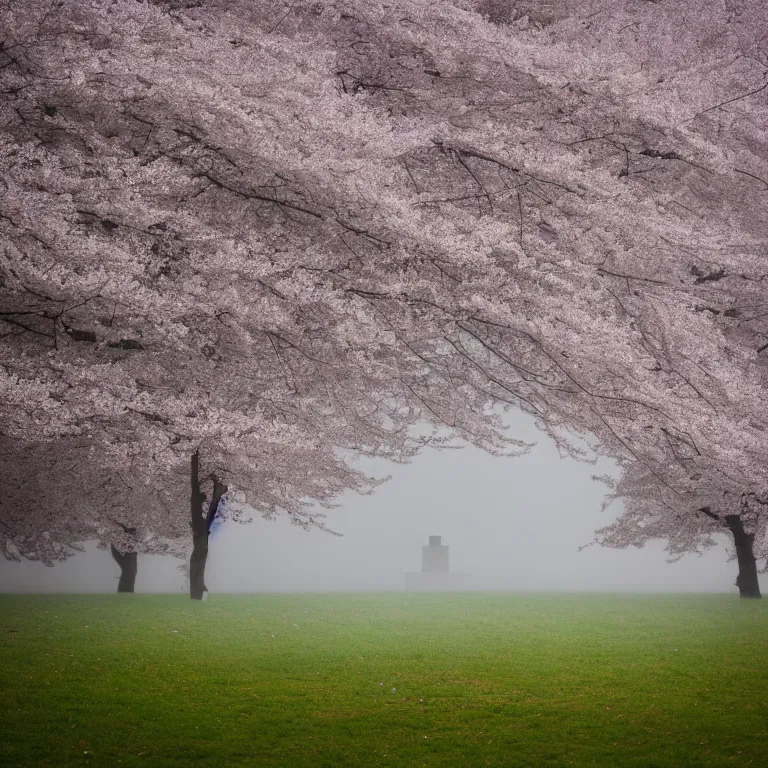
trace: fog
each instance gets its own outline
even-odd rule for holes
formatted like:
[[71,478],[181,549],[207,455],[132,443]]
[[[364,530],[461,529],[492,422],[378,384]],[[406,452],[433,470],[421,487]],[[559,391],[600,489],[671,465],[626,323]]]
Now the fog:
[[[592,547],[579,551],[579,547],[590,542],[595,528],[611,521],[621,510],[619,505],[601,512],[605,486],[590,479],[593,474],[615,473],[615,465],[606,460],[593,465],[560,458],[553,444],[521,413],[509,418],[515,436],[538,444],[527,455],[515,458],[494,457],[467,446],[460,450],[426,451],[409,465],[394,465],[380,461],[361,462],[359,466],[379,476],[393,475],[373,496],[342,496],[339,508],[328,512],[327,525],[344,536],[338,537],[318,530],[304,531],[283,518],[273,521],[258,519],[247,525],[225,523],[211,540],[206,583],[211,593],[404,589],[406,572],[421,570],[421,548],[431,535],[439,535],[450,548],[451,570],[469,574],[473,588],[515,590],[685,592],[733,592],[737,564],[727,561],[726,541],[703,556],[689,555],[676,563],[668,563],[661,541],[643,549],[613,550]],[[0,559],[0,590],[7,592],[110,592],[116,590],[118,569],[108,552],[90,544],[83,553],[53,568],[30,562],[12,563]],[[180,592],[187,589],[185,576],[179,569],[180,560],[140,556],[136,592]]]

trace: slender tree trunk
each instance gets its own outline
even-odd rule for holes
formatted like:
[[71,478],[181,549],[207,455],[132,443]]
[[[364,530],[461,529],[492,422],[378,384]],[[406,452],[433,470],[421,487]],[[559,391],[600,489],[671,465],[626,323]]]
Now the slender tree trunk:
[[132,552],[120,553],[112,544],[111,552],[114,559],[120,567],[121,572],[118,584],[117,592],[133,593],[135,589],[135,582],[137,574],[137,552]]
[[189,575],[190,581],[190,598],[194,600],[202,600],[205,592],[207,588],[204,581],[206,564],[208,552],[208,537],[207,533],[200,535],[193,535],[193,550],[190,559]]
[[753,550],[754,534],[747,533],[744,529],[741,517],[737,515],[726,515],[725,521],[733,537],[736,550],[737,560],[739,569],[736,584],[739,588],[741,598],[761,598],[758,578],[756,561]]
[[197,451],[191,456],[191,504],[190,508],[193,539],[193,549],[190,559],[189,569],[190,587],[190,598],[194,600],[202,600],[207,588],[205,584],[205,570],[208,553],[208,544],[210,527],[219,505],[220,500],[227,490],[227,486],[222,483],[214,475],[212,497],[206,514],[203,509],[204,502],[206,498],[200,488],[199,467],[199,452]]
[[208,536],[203,515],[203,505],[205,498],[200,488],[199,477],[199,454],[197,450],[191,457],[191,525],[193,537],[193,549],[190,559],[189,571],[190,587],[190,598],[194,600],[203,600],[203,594],[206,590],[204,578],[208,549]]

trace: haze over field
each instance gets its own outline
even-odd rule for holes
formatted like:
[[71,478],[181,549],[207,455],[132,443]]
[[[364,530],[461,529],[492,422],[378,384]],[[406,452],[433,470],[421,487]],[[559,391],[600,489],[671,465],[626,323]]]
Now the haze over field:
[[[211,592],[262,591],[403,590],[405,571],[420,569],[420,549],[430,534],[441,535],[450,548],[452,570],[471,573],[473,586],[482,589],[734,592],[735,563],[727,561],[725,543],[702,557],[688,555],[679,563],[668,564],[662,545],[621,551],[591,547],[580,552],[577,547],[590,541],[594,528],[615,518],[621,508],[599,509],[606,489],[590,477],[615,470],[608,460],[594,466],[560,458],[551,442],[521,413],[509,418],[516,435],[537,444],[529,455],[514,459],[492,457],[469,446],[461,450],[428,451],[406,466],[367,461],[365,465],[377,475],[394,475],[372,496],[346,495],[328,515],[328,526],[344,535],[338,538],[318,530],[305,532],[282,518],[271,522],[259,518],[249,525],[225,524],[212,540],[207,583]],[[118,570],[108,551],[89,546],[87,552],[51,569],[36,563],[0,563],[2,592],[114,592]],[[141,557],[136,589],[145,592],[183,592],[186,580],[174,558]]]

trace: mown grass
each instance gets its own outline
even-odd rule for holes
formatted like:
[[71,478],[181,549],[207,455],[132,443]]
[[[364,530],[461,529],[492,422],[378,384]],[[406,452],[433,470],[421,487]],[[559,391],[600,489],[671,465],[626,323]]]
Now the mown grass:
[[599,766],[647,768],[768,765],[768,604],[725,596],[532,595],[499,593],[436,595],[388,593],[384,594],[216,596],[202,604],[177,596],[0,596],[0,764],[11,766],[475,766]]

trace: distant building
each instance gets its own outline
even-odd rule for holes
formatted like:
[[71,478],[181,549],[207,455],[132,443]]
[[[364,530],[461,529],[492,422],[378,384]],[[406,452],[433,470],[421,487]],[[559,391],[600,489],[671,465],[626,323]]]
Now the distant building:
[[429,544],[422,547],[422,572],[449,572],[449,547],[441,544],[441,536],[429,536]]
[[450,572],[449,547],[442,544],[441,536],[429,536],[429,544],[422,547],[422,572],[406,572],[406,589],[418,591],[457,591],[469,588],[470,580],[468,574]]

